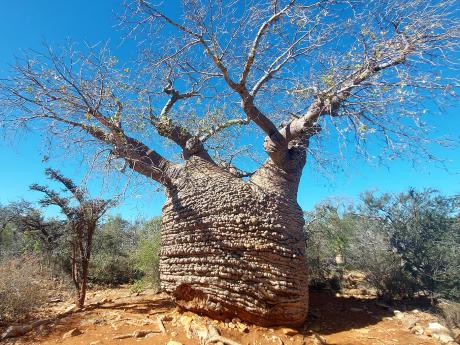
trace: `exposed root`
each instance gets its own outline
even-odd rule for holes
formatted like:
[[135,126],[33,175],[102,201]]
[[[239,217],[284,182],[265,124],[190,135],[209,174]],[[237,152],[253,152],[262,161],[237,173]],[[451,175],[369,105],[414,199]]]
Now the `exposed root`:
[[113,339],[119,339],[138,338],[142,338],[149,334],[154,333],[162,333],[162,331],[160,330],[137,330],[132,333],[124,334],[113,337]]

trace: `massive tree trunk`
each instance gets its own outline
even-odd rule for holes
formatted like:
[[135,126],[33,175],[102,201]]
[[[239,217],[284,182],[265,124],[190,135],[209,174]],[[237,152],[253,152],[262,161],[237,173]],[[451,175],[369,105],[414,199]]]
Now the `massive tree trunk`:
[[193,156],[185,164],[167,190],[167,200],[163,210],[162,241],[160,267],[162,287],[174,296],[178,305],[186,309],[205,314],[215,318],[224,319],[235,317],[260,325],[301,325],[306,318],[308,306],[308,283],[307,270],[304,258],[305,253],[303,227],[304,223],[302,211],[296,201],[297,188],[300,174],[283,174],[270,160],[248,181],[238,178],[206,160]]

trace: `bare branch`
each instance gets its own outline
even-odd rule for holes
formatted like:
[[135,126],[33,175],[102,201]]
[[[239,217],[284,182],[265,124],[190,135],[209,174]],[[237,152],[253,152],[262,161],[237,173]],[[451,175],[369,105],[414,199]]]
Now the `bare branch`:
[[274,14],[267,20],[261,25],[254,39],[250,49],[248,55],[239,83],[244,86],[253,64],[262,38],[266,33],[270,26],[274,23],[290,9],[294,4],[296,0],[291,0],[284,8]]

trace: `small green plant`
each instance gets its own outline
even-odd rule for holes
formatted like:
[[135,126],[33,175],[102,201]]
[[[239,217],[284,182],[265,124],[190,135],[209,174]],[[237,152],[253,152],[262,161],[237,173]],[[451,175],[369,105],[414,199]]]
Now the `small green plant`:
[[131,283],[130,290],[133,293],[139,293],[145,290],[150,287],[149,283],[144,279],[139,279],[135,281],[134,281],[132,285]]

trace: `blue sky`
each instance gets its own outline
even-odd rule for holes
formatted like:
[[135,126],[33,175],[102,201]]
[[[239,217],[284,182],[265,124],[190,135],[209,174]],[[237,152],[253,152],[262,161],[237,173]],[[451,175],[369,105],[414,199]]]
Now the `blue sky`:
[[[127,59],[134,51],[132,44],[126,43],[120,45],[122,34],[115,26],[117,22],[115,15],[120,2],[79,0],[35,0],[7,1],[3,0],[0,9],[0,77],[8,73],[8,65],[14,63],[14,56],[21,56],[21,49],[42,49],[45,41],[54,46],[63,45],[68,38],[80,43],[84,41],[93,44],[110,38],[111,43],[120,59]],[[411,187],[421,188],[428,187],[436,188],[447,194],[460,193],[460,156],[458,148],[449,150],[434,148],[435,153],[446,160],[447,170],[437,163],[429,162],[415,166],[406,161],[390,161],[387,167],[369,165],[359,158],[352,158],[343,164],[343,171],[338,172],[331,178],[307,166],[304,172],[299,193],[299,203],[305,209],[310,209],[316,203],[327,197],[337,196],[355,198],[365,190],[374,190],[398,192]],[[0,142],[0,203],[5,203],[23,198],[36,201],[37,195],[28,191],[28,186],[33,182],[47,183],[42,170],[48,166],[41,162],[44,150],[43,139],[38,132],[30,132],[15,139]],[[130,193],[124,204],[111,212],[122,214],[125,218],[134,219],[140,216],[148,217],[160,214],[164,196],[160,193],[155,193],[154,188],[147,184],[147,188],[138,189]],[[460,120],[458,105],[456,109],[452,109],[441,117],[432,118],[438,133],[447,133],[458,142],[460,131]],[[77,155],[68,158],[61,157],[50,162],[77,181],[85,174],[86,166],[81,166]],[[90,185],[91,191],[96,195],[100,191],[97,177]]]

